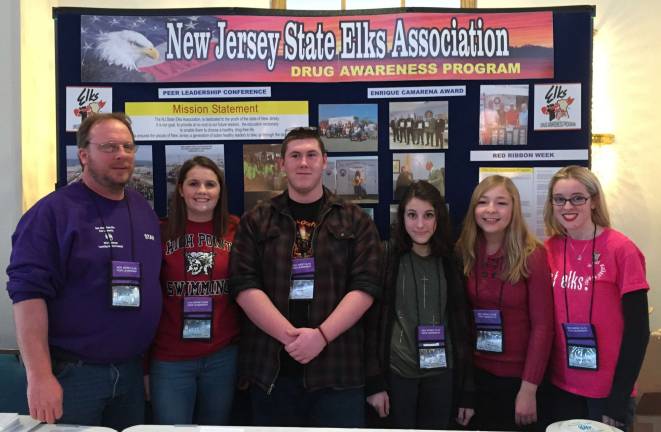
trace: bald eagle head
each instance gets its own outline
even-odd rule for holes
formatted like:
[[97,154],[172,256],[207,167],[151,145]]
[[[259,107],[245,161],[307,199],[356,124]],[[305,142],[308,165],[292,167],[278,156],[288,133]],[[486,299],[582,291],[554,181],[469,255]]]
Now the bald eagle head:
[[117,65],[129,70],[137,70],[138,66],[138,62],[146,57],[156,60],[159,56],[158,52],[147,38],[138,32],[130,30],[119,31],[106,33],[99,36],[96,48],[96,52],[99,57],[110,65]]

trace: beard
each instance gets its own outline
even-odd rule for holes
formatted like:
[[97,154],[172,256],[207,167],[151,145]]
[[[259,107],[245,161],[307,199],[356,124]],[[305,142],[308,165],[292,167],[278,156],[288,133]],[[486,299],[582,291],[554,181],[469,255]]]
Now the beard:
[[91,178],[98,184],[103,187],[113,191],[118,191],[123,190],[125,186],[129,183],[133,173],[133,166],[130,167],[127,175],[118,176],[118,175],[113,176],[112,170],[108,167],[101,169],[98,168],[96,163],[92,160],[90,160],[84,169]]

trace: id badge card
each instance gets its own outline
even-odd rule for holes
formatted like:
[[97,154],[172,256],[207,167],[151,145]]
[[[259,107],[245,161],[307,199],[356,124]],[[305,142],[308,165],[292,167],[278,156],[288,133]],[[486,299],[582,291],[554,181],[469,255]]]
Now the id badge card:
[[443,325],[419,325],[417,328],[417,334],[419,365],[420,369],[435,369],[447,367],[447,362],[445,344],[445,330]]
[[182,340],[210,340],[212,335],[213,299],[209,296],[197,296],[193,297],[184,297],[183,304],[183,313],[182,336]]
[[567,363],[569,368],[597,371],[599,366],[598,359],[598,349],[596,335],[593,325],[589,323],[563,323],[562,325],[566,341]]
[[474,309],[473,311],[476,334],[476,350],[481,352],[498,353],[502,353],[504,345],[504,335],[502,323],[501,312],[499,309]]
[[309,257],[307,258],[296,258],[292,259],[292,275],[295,277],[300,278],[304,276],[311,276],[308,278],[312,279],[315,272],[315,261],[314,257]]
[[114,308],[123,308],[136,309],[140,307],[141,303],[141,266],[139,262],[125,261],[116,261],[112,260],[110,264],[110,273],[111,277],[110,284],[110,306]]
[[314,279],[293,279],[291,282],[289,300],[312,300],[314,296]]

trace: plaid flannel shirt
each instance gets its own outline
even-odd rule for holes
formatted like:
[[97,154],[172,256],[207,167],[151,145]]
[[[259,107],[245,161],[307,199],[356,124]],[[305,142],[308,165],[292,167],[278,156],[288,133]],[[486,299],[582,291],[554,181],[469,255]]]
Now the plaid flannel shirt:
[[[309,309],[309,327],[318,327],[331,313],[347,293],[353,290],[361,290],[376,298],[380,296],[379,271],[382,247],[376,227],[367,214],[357,206],[341,200],[324,188],[324,204],[320,211],[318,225],[312,238],[315,261],[315,283],[314,296]],[[243,216],[233,244],[230,262],[231,273],[230,291],[235,298],[243,290],[256,288],[264,291],[283,316],[288,317],[289,296],[293,247],[295,239],[296,225],[289,211],[287,191],[268,202],[257,206]],[[376,338],[377,329],[367,325],[362,317],[357,323],[335,339],[314,359],[304,367],[304,385],[309,390],[324,388],[350,388],[364,385],[365,375],[364,347],[366,339]],[[239,378],[258,385],[266,390],[270,389],[277,379],[280,367],[279,355],[284,346],[278,341],[262,331],[246,318],[243,323],[240,337]]]

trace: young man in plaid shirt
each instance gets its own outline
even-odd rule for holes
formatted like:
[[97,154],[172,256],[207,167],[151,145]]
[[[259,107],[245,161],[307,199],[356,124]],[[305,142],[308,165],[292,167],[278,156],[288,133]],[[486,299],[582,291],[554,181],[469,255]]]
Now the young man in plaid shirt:
[[247,315],[242,331],[239,358],[239,377],[249,384],[255,425],[277,426],[363,427],[365,398],[363,389],[365,373],[364,344],[376,338],[376,329],[361,318],[380,293],[379,278],[381,246],[377,230],[370,218],[357,206],[340,199],[322,186],[322,176],[328,162],[325,147],[315,128],[297,128],[287,133],[282,147],[280,164],[287,176],[288,187],[285,192],[247,212],[243,217],[233,245],[231,259],[231,292]]

